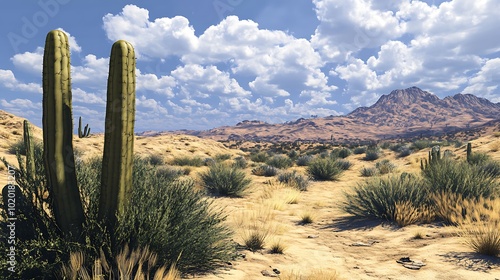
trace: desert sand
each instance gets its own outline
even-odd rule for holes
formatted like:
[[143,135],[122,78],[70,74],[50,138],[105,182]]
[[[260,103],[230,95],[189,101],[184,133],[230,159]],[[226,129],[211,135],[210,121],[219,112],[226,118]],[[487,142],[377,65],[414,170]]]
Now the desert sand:
[[[307,191],[299,193],[277,183],[274,178],[258,177],[251,174],[251,166],[245,170],[253,181],[248,193],[242,198],[212,198],[228,215],[227,223],[235,230],[234,240],[242,245],[244,236],[253,230],[267,233],[265,249],[255,253],[241,248],[240,253],[245,256],[234,261],[224,269],[205,275],[188,276],[187,278],[214,280],[219,279],[268,279],[260,271],[278,269],[282,279],[295,279],[319,271],[336,273],[339,279],[420,279],[487,280],[500,279],[500,258],[485,257],[474,253],[457,234],[456,229],[438,224],[413,225],[402,228],[381,220],[354,220],[338,208],[344,199],[343,192],[347,192],[366,178],[360,176],[359,170],[364,167],[371,167],[375,163],[362,160],[363,155],[352,155],[346,158],[354,164],[351,169],[342,174],[339,181],[329,182],[312,182]],[[141,155],[155,154],[163,156],[167,162],[177,156],[190,156],[212,157],[218,154],[229,154],[233,157],[247,154],[239,150],[226,148],[221,143],[192,136],[176,135],[163,135],[155,137],[136,137],[135,152]],[[22,138],[22,119],[3,112],[0,116],[0,157],[5,156],[9,162],[15,163],[15,157],[7,152],[8,147]],[[427,156],[426,149],[402,159],[396,159],[395,154],[389,150],[385,150],[382,159],[388,158],[397,165],[396,175],[402,172],[419,172],[419,159]],[[95,134],[89,138],[79,139],[75,137],[75,147],[81,151],[84,159],[102,153],[103,135]],[[491,152],[500,145],[500,137],[488,135],[472,141],[474,150],[488,152],[495,160],[500,160],[500,152]],[[395,261],[403,257],[409,257],[413,260],[419,260],[427,264],[419,270],[410,270]],[[269,246],[278,240],[286,246],[284,254],[271,254],[268,250]],[[464,157],[466,151],[463,146],[459,148],[449,147],[443,148],[452,150],[456,157]],[[313,223],[305,225],[298,224],[303,214],[309,214],[314,218]],[[3,164],[0,168],[0,184],[6,184],[6,170]],[[194,177],[207,167],[194,168],[190,175]],[[41,128],[34,128],[35,138],[41,139]],[[298,172],[305,174],[304,167],[291,167]],[[415,239],[416,233],[423,235],[422,239]],[[297,202],[291,204],[287,200]]]

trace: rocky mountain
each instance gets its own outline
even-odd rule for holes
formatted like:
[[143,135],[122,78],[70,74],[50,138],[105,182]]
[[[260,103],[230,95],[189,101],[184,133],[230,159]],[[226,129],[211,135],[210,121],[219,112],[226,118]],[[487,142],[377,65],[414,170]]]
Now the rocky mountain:
[[259,121],[243,121],[234,126],[224,126],[205,131],[181,131],[189,134],[219,140],[256,140],[279,141],[312,140],[335,140],[340,142],[358,140],[375,140],[448,133],[469,129],[500,119],[500,103],[493,103],[486,99],[469,94],[458,94],[441,99],[433,94],[415,87],[395,90],[389,94],[381,96],[377,102],[369,107],[361,107],[344,116],[333,116],[322,118],[305,119],[301,118],[296,121],[279,124],[270,124]]

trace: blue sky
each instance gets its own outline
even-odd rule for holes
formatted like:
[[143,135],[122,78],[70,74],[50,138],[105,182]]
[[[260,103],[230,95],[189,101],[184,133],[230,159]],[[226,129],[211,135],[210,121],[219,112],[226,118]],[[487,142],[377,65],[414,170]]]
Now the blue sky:
[[407,0],[272,0],[265,1],[243,0],[123,1],[40,0],[36,1],[5,1],[2,5],[0,52],[0,109],[26,118],[41,127],[42,104],[41,76],[43,47],[46,34],[53,29],[62,29],[70,36],[74,119],[82,116],[85,123],[89,123],[93,131],[102,131],[104,126],[106,87],[110,49],[114,40],[125,39],[133,44],[137,53],[136,131],[191,129],[203,130],[223,125],[233,125],[240,121],[257,119],[273,123],[285,122],[303,117],[346,114],[358,107],[371,105],[382,95],[394,90],[416,86],[442,97],[459,93],[471,93],[500,103],[500,35],[500,1],[490,0],[411,1]]

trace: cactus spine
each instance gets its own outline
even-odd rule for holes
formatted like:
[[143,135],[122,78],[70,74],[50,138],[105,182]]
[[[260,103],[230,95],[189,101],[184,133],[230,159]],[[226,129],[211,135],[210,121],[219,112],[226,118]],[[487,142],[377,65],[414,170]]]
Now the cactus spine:
[[88,123],[84,128],[82,132],[82,120],[80,116],[79,118],[78,135],[79,138],[83,138],[91,136],[90,135],[90,129]]
[[84,215],[76,178],[72,140],[73,140],[73,127],[71,105],[72,98],[70,72],[70,54],[67,34],[59,30],[52,30],[47,34],[43,60],[43,126],[44,160],[49,188],[53,201],[53,209],[56,222],[64,234],[76,239],[80,235],[84,219]]
[[24,120],[23,123],[23,137],[25,149],[26,159],[26,174],[28,179],[32,181],[34,180],[35,176],[35,169],[34,152],[34,148],[32,140],[31,133],[30,125],[28,120]]
[[128,42],[121,40],[114,43],[112,47],[110,59],[107,94],[107,100],[105,124],[105,134],[101,186],[101,192],[99,204],[99,216],[112,230],[116,221],[116,215],[124,212],[126,204],[129,200],[131,194],[132,182],[133,155],[134,135],[135,103],[135,52],[133,46]]

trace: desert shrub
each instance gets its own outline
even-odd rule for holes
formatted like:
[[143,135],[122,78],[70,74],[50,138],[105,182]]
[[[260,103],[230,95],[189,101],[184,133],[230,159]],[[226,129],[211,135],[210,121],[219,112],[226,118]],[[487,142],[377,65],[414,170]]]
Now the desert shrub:
[[284,155],[275,155],[268,159],[266,162],[267,165],[275,167],[281,169],[285,169],[290,167],[293,165],[293,161],[288,157]]
[[299,224],[305,225],[306,224],[310,224],[314,222],[314,218],[313,214],[308,212],[304,212],[301,216],[301,220],[300,220]]
[[261,163],[266,162],[269,156],[268,155],[266,152],[257,152],[259,153],[254,153],[250,155],[250,159],[254,162],[258,162]]
[[252,170],[252,174],[259,176],[271,177],[277,175],[278,171],[278,169],[272,166],[264,165],[260,166],[259,166],[253,169]]
[[302,155],[304,156],[299,156],[296,161],[297,166],[307,166],[309,163],[313,158],[313,156],[309,155]]
[[210,194],[222,196],[228,196],[241,197],[250,184],[251,180],[247,178],[244,172],[237,168],[232,167],[222,164],[217,164],[210,166],[209,170],[199,175],[203,183],[205,188]]
[[365,157],[363,159],[367,161],[372,161],[376,160],[380,157],[380,153],[377,150],[373,149],[368,149],[365,154]]
[[218,162],[221,162],[227,160],[228,160],[232,157],[231,156],[230,154],[218,154],[215,156],[215,160]]
[[406,145],[401,143],[394,143],[389,146],[389,149],[394,152],[399,152],[401,148],[406,147]]
[[155,169],[155,175],[161,179],[164,180],[168,181],[172,181],[178,178],[183,175],[188,175],[184,169],[176,168],[168,166],[166,167],[159,167]]
[[351,168],[353,164],[350,161],[342,159],[336,159],[335,162],[340,169],[345,171],[350,169]]
[[298,155],[299,157],[299,152],[296,151],[296,150],[292,150],[287,154],[289,158],[293,160],[297,159]]
[[409,156],[412,152],[411,149],[405,146],[401,147],[398,151],[397,150],[398,154],[397,156],[400,158]]
[[307,172],[313,179],[318,180],[337,180],[343,171],[336,163],[333,159],[326,159],[318,158],[311,161],[307,167]]
[[377,168],[371,167],[364,167],[360,170],[361,176],[366,177],[371,177],[377,175],[378,171]]
[[188,166],[199,167],[204,165],[204,161],[202,158],[198,157],[193,157],[184,156],[180,157],[177,157],[172,160],[172,165],[183,166]]
[[346,148],[342,148],[340,149],[339,149],[337,154],[339,158],[343,158],[342,159],[346,158],[352,154],[352,151],[350,149]]
[[386,141],[385,141],[381,143],[380,146],[381,149],[389,149],[391,147],[391,143]]
[[471,153],[471,154],[467,160],[470,164],[482,165],[483,164],[491,160],[491,158],[488,154],[477,152],[473,152],[475,153]]
[[155,154],[153,155],[149,155],[147,158],[147,162],[151,165],[155,166],[162,165],[165,163],[163,157],[161,155],[157,155]]
[[363,146],[364,147],[358,147],[354,148],[353,153],[353,154],[357,154],[355,155],[366,153],[367,148]]
[[494,177],[500,177],[500,162],[492,160],[491,160],[482,164],[479,168],[486,173]]
[[459,194],[463,196],[466,199],[472,198],[477,199],[481,197],[490,197],[498,192],[499,183],[496,181],[495,177],[481,169],[481,166],[468,164],[467,162],[459,162],[449,159],[443,159],[433,163],[423,170],[422,173],[427,182],[428,187],[430,191],[435,193],[448,192]]
[[424,181],[414,176],[393,176],[385,179],[376,178],[360,184],[355,188],[353,193],[345,193],[345,201],[342,205],[342,209],[348,213],[358,217],[372,217],[390,220],[396,222],[398,225],[403,226],[413,223],[428,221],[432,218],[432,212],[430,209],[430,200],[428,199]]
[[301,191],[306,191],[309,184],[309,182],[308,178],[302,175],[298,174],[294,171],[292,172],[287,172],[281,173],[278,177],[278,181]]
[[242,169],[246,168],[248,164],[245,158],[241,156],[240,157],[236,157],[234,160],[233,167],[239,168]]
[[392,172],[396,169],[396,165],[391,162],[387,159],[385,159],[380,161],[375,164],[375,168],[377,169],[379,174],[387,174]]
[[432,146],[433,145],[431,141],[427,140],[416,140],[411,144],[410,149],[415,150],[421,150]]

